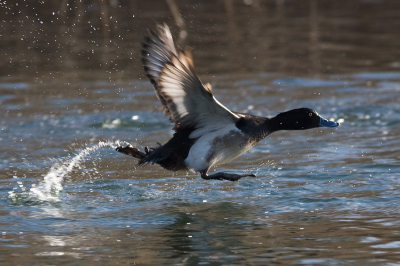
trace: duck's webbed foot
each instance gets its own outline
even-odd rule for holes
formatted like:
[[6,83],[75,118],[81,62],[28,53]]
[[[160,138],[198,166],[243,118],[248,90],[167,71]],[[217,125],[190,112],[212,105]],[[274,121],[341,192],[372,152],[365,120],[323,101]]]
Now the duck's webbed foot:
[[[139,149],[132,147],[130,144],[125,147],[119,146],[116,149],[116,151],[120,152],[127,155],[131,156],[138,159],[143,159],[155,150],[158,148],[149,147],[146,146],[144,149],[144,152],[141,152]],[[163,145],[158,142],[157,143],[159,146],[160,147]]]
[[243,177],[255,177],[255,175],[253,174],[239,174],[227,173],[221,172],[210,175],[209,175],[205,172],[201,172],[201,177],[206,180],[220,180],[237,181]]
[[145,150],[146,153],[141,152],[139,149],[132,147],[129,145],[128,145],[125,147],[120,146],[116,148],[116,151],[120,152],[127,155],[131,156],[138,159],[142,159],[145,158],[148,152],[148,149],[147,151]]

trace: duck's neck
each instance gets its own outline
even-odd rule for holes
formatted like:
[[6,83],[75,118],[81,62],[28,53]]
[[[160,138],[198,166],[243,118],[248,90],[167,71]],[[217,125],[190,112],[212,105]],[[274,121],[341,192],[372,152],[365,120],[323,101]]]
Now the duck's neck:
[[282,130],[288,130],[290,129],[286,126],[282,122],[279,118],[275,117],[271,118],[267,118],[263,123],[259,125],[259,138],[262,139],[266,137],[270,134],[277,131]]
[[250,135],[257,141],[259,141],[275,131],[284,130],[296,130],[301,129],[296,124],[296,122],[292,121],[290,115],[285,113],[278,114],[278,115],[272,118],[268,118],[253,116],[249,119],[243,118],[238,121],[236,125],[238,128]]
[[281,113],[274,117],[266,121],[264,127],[267,129],[269,129],[270,133],[281,130],[301,130],[309,128],[312,128],[307,125],[304,125],[304,123],[301,123],[301,119],[298,117],[297,113],[297,109],[296,109]]
[[253,137],[252,138],[258,142],[259,141],[266,137],[270,134],[278,130],[279,130],[278,125],[274,119],[273,117],[272,119],[268,118],[255,116],[251,116],[249,117],[243,118],[239,120],[236,124],[237,127],[244,132],[249,135]]

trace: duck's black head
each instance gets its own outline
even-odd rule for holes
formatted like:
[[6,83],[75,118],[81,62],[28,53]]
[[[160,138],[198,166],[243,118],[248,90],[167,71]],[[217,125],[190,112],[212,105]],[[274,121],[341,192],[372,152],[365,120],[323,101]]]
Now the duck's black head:
[[274,130],[302,130],[314,128],[319,127],[335,127],[339,126],[339,123],[327,120],[319,116],[317,112],[309,108],[298,108],[300,109],[295,109],[285,112],[279,114],[275,117],[270,120],[273,122]]

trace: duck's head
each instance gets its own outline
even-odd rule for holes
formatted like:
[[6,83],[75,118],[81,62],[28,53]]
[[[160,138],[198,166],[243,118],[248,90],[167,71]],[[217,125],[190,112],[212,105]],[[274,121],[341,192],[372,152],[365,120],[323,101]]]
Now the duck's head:
[[275,120],[275,124],[279,130],[302,130],[314,128],[319,127],[335,127],[339,126],[339,123],[333,121],[329,121],[320,116],[316,111],[309,108],[298,108],[300,109],[295,109],[285,112],[279,114],[272,119]]

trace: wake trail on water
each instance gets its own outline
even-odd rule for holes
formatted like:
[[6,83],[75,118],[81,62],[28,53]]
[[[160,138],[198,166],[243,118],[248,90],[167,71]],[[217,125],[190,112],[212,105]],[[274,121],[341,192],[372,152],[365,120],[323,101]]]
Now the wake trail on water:
[[21,187],[22,192],[9,191],[9,199],[14,202],[39,202],[48,201],[55,202],[60,201],[59,196],[60,193],[63,189],[62,183],[65,176],[71,172],[74,168],[80,167],[80,164],[88,158],[88,157],[99,149],[109,147],[115,149],[119,146],[127,144],[123,141],[100,141],[99,143],[93,146],[85,148],[72,157],[61,159],[53,165],[40,183],[34,187],[34,185],[29,189],[24,188],[22,182],[18,182],[20,189]]

